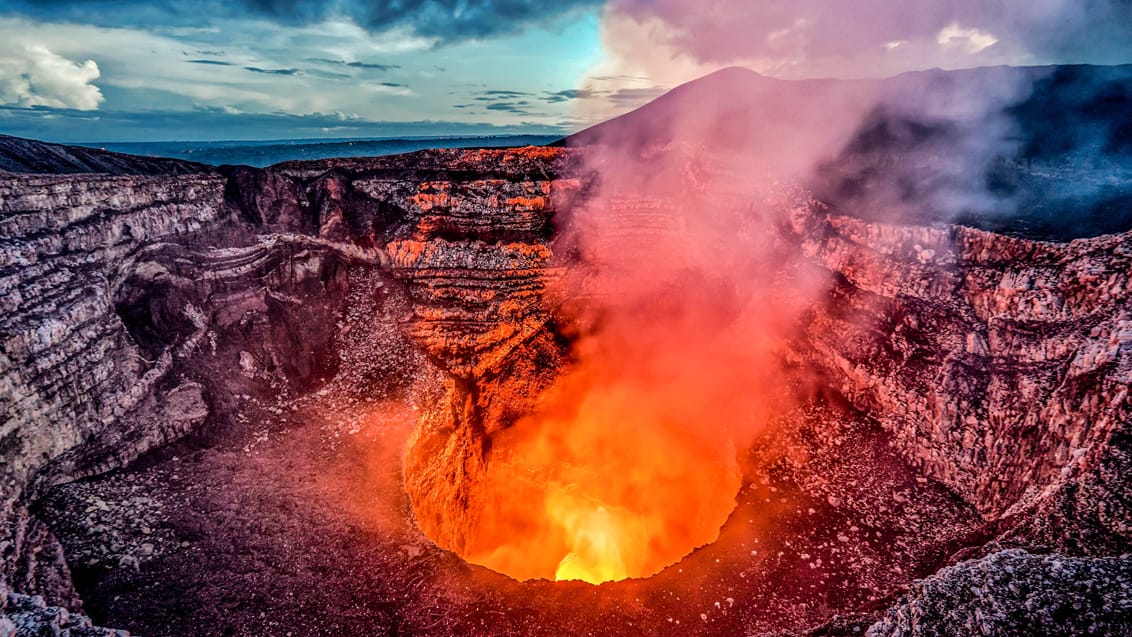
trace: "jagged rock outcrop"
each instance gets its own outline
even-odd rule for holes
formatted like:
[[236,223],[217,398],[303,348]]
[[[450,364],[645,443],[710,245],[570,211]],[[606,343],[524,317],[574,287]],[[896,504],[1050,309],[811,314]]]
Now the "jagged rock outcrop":
[[107,629],[94,626],[89,618],[83,615],[71,612],[67,608],[49,604],[42,596],[21,594],[11,591],[0,577],[0,637],[130,637],[127,631]]
[[1119,557],[1094,559],[1072,558],[1056,555],[1034,555],[1021,550],[1009,550],[949,567],[915,585],[884,617],[865,632],[866,637],[927,637],[937,635],[1124,635],[1132,632],[1132,560]]
[[895,434],[905,456],[925,472],[947,484],[991,519],[1024,514],[1042,501],[1048,514],[1058,517],[1056,536],[1042,539],[1069,550],[1108,553],[1132,542],[1128,481],[1107,479],[1128,464],[1122,440],[1130,421],[1129,389],[1132,384],[1132,262],[1132,237],[1128,233],[1058,244],[1027,241],[956,226],[941,228],[898,227],[809,213],[794,219],[803,250],[838,277],[828,304],[813,313],[800,347],[803,356],[825,371],[830,383]]

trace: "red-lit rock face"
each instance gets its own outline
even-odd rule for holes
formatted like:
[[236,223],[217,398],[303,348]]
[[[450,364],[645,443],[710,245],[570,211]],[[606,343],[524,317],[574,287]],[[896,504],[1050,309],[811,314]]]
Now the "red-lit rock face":
[[[1128,335],[1122,311],[1130,290],[1125,268],[1127,236],[1061,244],[1039,244],[967,229],[905,229],[832,216],[799,204],[796,196],[781,192],[762,197],[783,207],[780,221],[763,227],[832,277],[829,292],[799,318],[805,333],[775,345],[791,352],[868,413],[878,413],[909,459],[992,517],[1032,505],[1044,485],[1054,494],[1067,477],[1097,471],[1107,452],[1101,443],[1125,409]],[[494,312],[495,320],[416,321],[414,331],[426,346],[441,344],[455,376],[443,405],[427,415],[406,456],[406,480],[423,528],[431,537],[473,561],[521,578],[576,577],[596,581],[646,575],[708,541],[728,513],[736,483],[722,441],[732,440],[727,422],[713,422],[714,449],[696,443],[694,416],[685,414],[669,449],[657,424],[665,415],[619,402],[679,392],[695,385],[679,380],[667,388],[652,375],[649,393],[632,389],[634,371],[625,375],[612,360],[579,362],[589,338],[568,326],[575,310],[565,310],[547,295],[561,279],[541,231],[535,228],[529,243],[497,247],[494,259],[465,260],[461,295],[447,295],[437,286],[420,299],[440,303],[422,314],[443,316],[448,307],[468,307],[468,282],[491,281],[509,292],[490,291],[492,302],[508,302],[518,313]],[[648,568],[624,569],[620,548],[608,549],[610,564],[575,568],[577,541],[598,545],[622,527],[616,515],[631,510],[642,520],[651,506],[678,523],[689,516],[707,521],[696,532],[678,532],[685,542]],[[678,211],[667,226],[658,210],[673,209],[669,200],[619,197],[607,211],[622,225],[602,237],[615,245],[635,230],[655,241],[688,230]],[[688,498],[656,503],[615,485],[635,462],[640,471],[632,480],[660,485],[671,476],[703,476],[702,483],[686,479]],[[456,245],[449,239],[418,242],[420,253],[438,259]],[[1120,538],[1124,513],[1106,507],[1101,515],[1106,532]],[[626,545],[646,545],[660,537],[626,529]],[[495,355],[480,366],[461,364],[461,356],[486,351]],[[649,343],[648,319],[622,336]],[[798,290],[787,285],[770,297],[789,313],[787,298]],[[662,440],[656,450],[631,435],[642,430]],[[617,440],[629,451],[619,458],[601,457]],[[696,353],[673,349],[689,369],[696,369]],[[497,335],[501,347],[484,350],[478,335]],[[592,295],[609,289],[584,277]],[[420,286],[428,267],[411,274]],[[747,325],[745,335],[758,334],[758,325]],[[673,472],[664,476],[652,470],[662,465]],[[667,343],[686,337],[674,329]],[[549,309],[555,309],[557,322],[547,323]],[[1036,462],[1018,463],[1018,452]],[[601,487],[585,490],[588,479]]]
[[[1032,505],[1047,486],[1047,497],[1074,497],[1066,506],[1088,508],[1079,495],[1055,495],[1067,477],[1097,471],[1109,452],[1101,442],[1127,409],[1127,237],[1099,238],[1067,245],[1038,244],[958,227],[948,230],[901,228],[826,215],[820,209],[798,205],[797,196],[773,192],[764,199],[790,209],[781,224],[766,224],[776,240],[831,274],[829,296],[796,318],[806,328],[766,349],[805,363],[897,435],[898,445],[923,471],[958,491],[990,517]],[[691,517],[705,522],[693,532],[684,528],[680,548],[626,570],[619,542],[606,552],[612,565],[587,565],[574,572],[590,582],[651,573],[711,539],[730,509],[735,475],[724,444],[734,439],[726,422],[712,421],[715,448],[696,443],[703,423],[688,415],[672,424],[677,434],[670,439],[651,427],[665,416],[629,404],[643,396],[654,402],[665,392],[635,392],[634,377],[607,360],[577,373],[579,346],[589,345],[576,308],[564,310],[553,291],[561,288],[561,260],[555,261],[546,238],[549,233],[534,223],[527,241],[473,248],[453,233],[441,239],[419,229],[411,251],[417,267],[403,268],[419,303],[411,331],[455,376],[442,403],[425,416],[406,457],[406,481],[423,529],[440,544],[472,560],[520,578],[571,577],[581,540],[596,546],[625,526],[625,545],[649,544],[616,518],[622,511],[646,520],[645,508],[676,525]],[[688,228],[677,210],[668,224],[657,211],[674,210],[665,200],[618,197],[608,212],[630,227],[643,209],[650,242]],[[662,485],[681,476],[703,477],[670,502],[651,503],[630,488],[633,481]],[[432,279],[447,250],[464,255],[460,268],[447,270],[457,292]],[[1125,514],[1106,507],[1100,524],[1118,538]],[[506,201],[492,200],[480,205],[481,218],[508,217]],[[653,344],[644,324],[624,332],[623,337]],[[431,227],[454,227],[442,218],[445,206],[431,206]],[[630,434],[640,430],[660,439],[655,450]],[[577,181],[549,181],[548,192],[564,184],[573,198]],[[673,350],[690,369],[696,369],[696,354]],[[607,290],[584,276],[590,298]],[[674,393],[695,385],[679,379],[668,389]],[[627,449],[620,457],[603,457],[608,447]],[[446,207],[474,206],[449,195]],[[1017,450],[1035,462],[1018,463]],[[448,194],[466,186],[441,187]],[[716,395],[708,405],[729,401]],[[469,306],[487,313],[467,315]],[[707,494],[723,494],[715,505]]]
[[[704,238],[687,233],[705,209],[725,204],[701,187],[685,202],[660,193],[655,201],[621,193],[611,199],[578,198],[581,181],[521,182],[508,188],[549,194],[541,198],[496,196],[500,186],[430,181],[420,185],[427,192],[406,198],[423,212],[409,239],[390,243],[391,260],[409,286],[416,306],[410,333],[453,376],[444,400],[426,415],[406,454],[406,483],[420,526],[432,539],[470,560],[520,579],[580,579],[594,583],[651,575],[714,539],[733,508],[741,480],[736,455],[754,432],[762,429],[779,388],[773,370],[778,325],[763,315],[764,289],[738,288],[699,261],[707,253],[691,243]],[[744,227],[750,254],[763,254],[767,235]],[[509,227],[509,241],[481,242],[483,226]],[[470,210],[476,210],[478,226],[460,225]],[[643,210],[655,230],[638,232]],[[592,242],[592,224],[609,226]],[[542,215],[529,222],[532,204]],[[747,281],[758,287],[766,281],[754,276]],[[747,205],[738,195],[726,204]],[[720,264],[734,255],[713,255]],[[558,234],[549,226],[554,211]],[[525,224],[507,223],[514,214]],[[750,265],[734,258],[736,268]],[[754,215],[745,224],[761,223]]]

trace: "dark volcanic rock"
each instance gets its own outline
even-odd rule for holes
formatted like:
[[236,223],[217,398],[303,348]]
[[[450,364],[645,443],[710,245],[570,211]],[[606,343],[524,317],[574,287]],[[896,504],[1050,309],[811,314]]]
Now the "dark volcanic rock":
[[889,226],[825,215],[796,219],[803,250],[839,277],[826,309],[813,313],[800,354],[824,370],[832,385],[894,433],[909,460],[953,488],[992,519],[1012,516],[1037,506],[1060,519],[1055,545],[1104,554],[1126,550],[1131,540],[1128,481],[1100,478],[1128,465],[1122,442],[1129,419],[1128,393],[1132,382],[1132,276],[1132,233],[1055,244],[1030,242],[961,227],[934,229]]
[[1132,561],[1126,558],[1082,559],[1053,555],[1033,555],[1021,550],[1010,550],[943,569],[936,575],[916,583],[905,597],[864,633],[869,637],[900,637],[966,634],[973,635],[1132,635]]
[[19,173],[60,174],[95,173],[115,175],[184,175],[211,172],[212,168],[203,164],[175,159],[142,157],[83,147],[48,143],[4,135],[0,135],[0,172]]
[[19,637],[29,636],[40,637],[130,637],[127,631],[106,629],[93,626],[90,619],[83,615],[71,612],[66,608],[46,603],[43,597],[36,595],[25,595],[11,591],[0,578],[0,635]]

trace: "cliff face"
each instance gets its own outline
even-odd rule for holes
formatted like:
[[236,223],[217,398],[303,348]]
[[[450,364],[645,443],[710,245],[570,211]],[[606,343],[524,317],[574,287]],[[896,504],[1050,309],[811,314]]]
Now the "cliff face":
[[339,244],[305,235],[259,233],[272,228],[242,220],[244,211],[224,198],[231,180],[217,173],[180,176],[8,176],[0,181],[0,297],[3,303],[0,396],[4,420],[0,428],[0,479],[5,485],[0,498],[0,575],[19,592],[44,594],[51,603],[68,604],[73,597],[66,568],[49,532],[25,510],[49,486],[121,467],[151,449],[177,439],[209,422],[220,428],[233,417],[227,406],[243,372],[266,367],[263,382],[282,387],[308,386],[332,374],[338,359],[331,354],[333,331],[346,289],[346,265],[376,263],[376,255],[353,244]]
[[819,368],[841,393],[892,431],[906,459],[946,484],[992,519],[1025,515],[1041,502],[1058,520],[1043,540],[1074,551],[1112,551],[1132,540],[1127,481],[1107,479],[1128,462],[1122,440],[1131,415],[1128,396],[1132,375],[1132,280],[1129,275],[1132,239],[1128,233],[1057,244],[1026,241],[957,226],[938,229],[887,226],[841,217],[807,214],[794,221],[805,254],[838,276],[826,307],[815,309],[796,351]]
[[[51,536],[25,508],[51,485],[119,468],[149,450],[207,426],[218,430],[230,425],[232,396],[257,383],[299,391],[325,382],[351,354],[334,350],[350,343],[370,353],[368,362],[350,361],[356,382],[401,386],[420,373],[419,362],[384,360],[404,348],[372,335],[373,325],[349,335],[340,331],[352,271],[378,270],[378,296],[411,312],[393,318],[421,351],[457,379],[477,378],[541,328],[546,319],[534,312],[545,271],[551,202],[558,189],[548,176],[560,154],[531,150],[420,153],[411,161],[374,160],[285,166],[270,172],[244,168],[186,177],[7,175],[0,184],[0,222],[3,226],[0,286],[3,292],[3,462],[3,576],[19,591],[44,594],[55,603],[73,603],[68,574]],[[567,180],[561,190],[571,192],[577,183]]]
[[[591,178],[580,168],[580,150],[426,151],[405,157],[287,163],[267,170],[239,169],[166,177],[7,175],[0,179],[0,400],[5,418],[0,427],[0,580],[21,594],[44,594],[52,605],[76,602],[57,543],[27,509],[49,486],[123,466],[147,451],[195,431],[221,433],[234,426],[235,396],[310,392],[338,374],[357,386],[399,391],[439,369],[436,398],[422,416],[405,458],[406,487],[421,527],[443,547],[461,548],[465,526],[440,523],[439,512],[476,515],[471,486],[482,473],[492,436],[529,411],[569,357],[569,343],[546,302],[547,286],[570,261],[552,251],[558,214],[586,197]],[[812,204],[792,208],[787,223],[767,230],[833,278],[831,293],[808,311],[799,337],[785,348],[791,362],[818,371],[831,388],[890,432],[905,460],[982,511],[999,542],[1050,547],[1072,555],[1115,555],[1132,545],[1129,491],[1132,353],[1132,232],[1059,244],[1033,242],[960,227],[899,227],[841,217]],[[908,611],[896,610],[876,634],[899,634]],[[655,201],[623,202],[627,210],[654,210]]]
[[[202,422],[208,412],[199,383],[167,383],[166,375],[180,347],[193,347],[199,339],[199,311],[187,306],[167,308],[179,325],[185,325],[188,339],[145,357],[118,311],[116,290],[128,274],[118,268],[140,246],[223,224],[222,180],[212,176],[179,178],[110,177],[85,175],[77,177],[35,176],[7,177],[0,182],[0,224],[3,238],[0,256],[0,280],[3,387],[0,398],[5,418],[0,430],[4,460],[0,472],[5,485],[0,510],[7,536],[3,544],[2,574],[16,587],[37,593],[37,581],[51,576],[37,573],[37,555],[47,534],[37,532],[22,507],[53,479],[73,479],[121,465],[148,448],[181,435]],[[75,467],[75,457],[93,446],[103,450],[101,456]]]

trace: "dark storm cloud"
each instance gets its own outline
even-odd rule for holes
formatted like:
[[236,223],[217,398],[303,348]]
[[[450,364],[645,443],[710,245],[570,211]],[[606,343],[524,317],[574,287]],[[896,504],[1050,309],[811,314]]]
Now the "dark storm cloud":
[[179,26],[208,24],[239,17],[265,18],[281,24],[299,25],[316,23],[329,18],[344,17],[375,33],[396,28],[405,28],[421,36],[433,38],[442,43],[487,37],[520,31],[529,26],[551,23],[562,16],[581,9],[600,6],[603,0],[561,0],[553,3],[540,0],[11,0],[5,10],[51,20],[71,20],[107,26]]
[[402,83],[390,82],[381,82],[382,86],[393,88],[407,88],[407,85]]
[[348,62],[344,60],[324,58],[307,58],[307,62],[319,63],[360,69],[375,70],[383,72],[400,69],[401,65],[373,63],[358,61],[354,61]]
[[191,59],[185,61],[193,64],[209,65],[222,66],[234,66],[232,63],[219,60],[201,59]]
[[252,66],[245,66],[244,69],[248,71],[262,74],[279,75],[285,75],[287,76],[299,74],[300,70],[296,68],[268,69]]
[[567,89],[559,91],[547,93],[541,98],[548,103],[558,103],[576,99],[588,99],[605,93],[589,89]]
[[519,30],[528,25],[545,23],[579,8],[600,6],[602,0],[560,0],[556,3],[542,0],[331,0],[243,0],[239,3],[252,12],[286,21],[312,22],[337,13],[349,17],[359,24],[376,31],[406,26],[419,35],[436,38],[441,41],[454,41],[485,37]]

